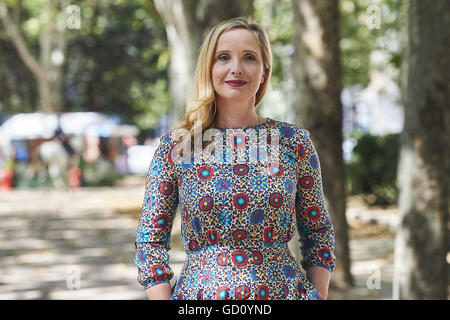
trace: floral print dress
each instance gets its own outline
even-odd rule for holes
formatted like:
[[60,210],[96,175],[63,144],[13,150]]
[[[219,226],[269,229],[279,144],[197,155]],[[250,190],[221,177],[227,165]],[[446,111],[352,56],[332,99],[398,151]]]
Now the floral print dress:
[[172,291],[171,299],[320,299],[320,295],[296,263],[287,245],[294,232],[299,232],[302,257],[301,265],[305,271],[314,265],[333,271],[335,267],[334,242],[334,231],[325,203],[322,186],[319,158],[307,130],[289,123],[267,118],[263,124],[241,128],[217,129],[220,133],[214,141],[219,148],[214,153],[191,156],[191,162],[179,156],[173,131],[161,136],[160,143],[155,152],[148,171],[145,189],[145,195],[137,228],[135,264],[138,268],[138,281],[145,289],[169,281],[174,275],[169,263],[170,236],[177,207],[181,213],[181,227],[186,257],[181,273]]

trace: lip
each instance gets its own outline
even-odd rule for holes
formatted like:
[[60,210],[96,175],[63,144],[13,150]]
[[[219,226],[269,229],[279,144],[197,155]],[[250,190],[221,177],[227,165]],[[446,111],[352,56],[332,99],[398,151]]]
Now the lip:
[[224,81],[228,84],[233,87],[239,87],[244,85],[248,83],[247,82],[242,80],[230,80],[228,81]]

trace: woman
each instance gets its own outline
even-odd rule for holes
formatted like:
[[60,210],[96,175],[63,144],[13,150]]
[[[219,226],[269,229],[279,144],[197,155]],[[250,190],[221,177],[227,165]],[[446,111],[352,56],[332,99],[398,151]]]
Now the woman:
[[[203,42],[195,71],[192,103],[183,120],[176,129],[162,136],[151,163],[147,177],[145,197],[138,225],[135,262],[139,270],[138,282],[144,286],[149,299],[326,299],[331,272],[335,269],[334,233],[324,201],[319,160],[308,131],[293,124],[257,116],[256,110],[268,87],[272,66],[272,58],[269,40],[264,30],[249,18],[240,17],[222,22],[213,28]],[[168,252],[172,225],[178,204],[181,212],[181,223],[186,259],[176,284],[172,290],[169,283],[174,274],[168,263]],[[305,275],[292,257],[287,245],[297,227],[302,243],[302,265]],[[204,148],[209,139],[204,133],[212,130],[215,139]],[[189,151],[194,143],[194,154]]]

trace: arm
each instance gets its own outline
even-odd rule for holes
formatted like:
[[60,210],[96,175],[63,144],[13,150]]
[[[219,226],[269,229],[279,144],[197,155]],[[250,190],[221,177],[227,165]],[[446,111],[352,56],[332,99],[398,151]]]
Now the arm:
[[307,272],[307,277],[318,291],[322,298],[326,299],[328,292],[328,287],[332,271],[335,269],[335,260],[334,249],[335,235],[325,203],[323,192],[320,164],[317,152],[307,130],[301,129],[300,138],[297,148],[299,158],[296,203],[296,210],[297,226],[302,245],[301,250],[303,257],[302,266]]
[[163,135],[160,139],[160,143],[155,152],[148,171],[145,189],[145,195],[139,219],[135,245],[136,253],[134,262],[138,268],[138,281],[144,288],[149,299],[170,299],[170,280],[173,276],[173,272],[168,263],[169,258],[168,251],[170,248],[170,237],[172,226],[178,203],[178,193],[176,167],[170,160],[170,156],[174,141],[170,139],[168,135]]
[[160,283],[162,284],[155,285],[151,287],[150,287],[146,290],[146,294],[149,300],[169,300],[171,295],[171,288],[169,283]]
[[325,300],[327,299],[329,283],[331,278],[331,274],[326,268],[320,267],[316,266],[318,267],[310,267],[307,271],[307,277],[318,291],[322,299]]

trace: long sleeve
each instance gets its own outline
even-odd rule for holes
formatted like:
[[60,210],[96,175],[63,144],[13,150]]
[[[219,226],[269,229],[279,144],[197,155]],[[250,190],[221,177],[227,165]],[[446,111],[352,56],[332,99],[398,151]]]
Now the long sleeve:
[[301,129],[297,146],[297,153],[299,160],[297,170],[297,188],[295,209],[297,222],[297,227],[302,245],[301,250],[303,256],[302,267],[306,270],[313,266],[319,266],[328,269],[330,272],[334,270],[336,261],[334,251],[335,236],[332,224],[326,207],[322,184],[321,169],[318,155],[316,151],[313,143],[307,130]]
[[168,263],[169,258],[168,251],[170,248],[170,238],[173,222],[178,204],[178,192],[176,166],[172,160],[172,150],[175,144],[174,140],[170,138],[169,134],[161,135],[160,142],[153,156],[147,175],[144,199],[140,213],[135,244],[135,257],[134,261],[138,269],[138,282],[147,289],[157,284],[170,281],[173,276],[173,272]]

